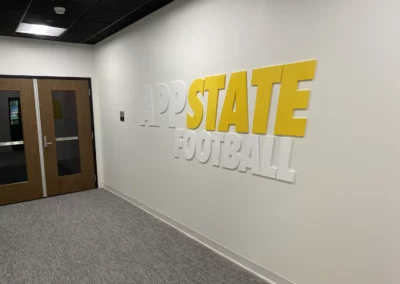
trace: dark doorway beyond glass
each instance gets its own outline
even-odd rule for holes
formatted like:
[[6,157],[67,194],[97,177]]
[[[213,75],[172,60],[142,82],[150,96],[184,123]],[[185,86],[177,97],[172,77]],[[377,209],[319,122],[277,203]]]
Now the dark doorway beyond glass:
[[78,125],[77,116],[77,108],[75,91],[69,91],[56,90],[52,91],[54,124],[55,130],[58,165],[58,170],[59,176],[62,176],[76,174],[81,172],[81,167],[79,143]]
[[27,172],[25,154],[24,140],[23,136],[22,117],[20,97],[19,91],[13,90],[1,90],[0,93],[0,185],[12,184],[27,181]]

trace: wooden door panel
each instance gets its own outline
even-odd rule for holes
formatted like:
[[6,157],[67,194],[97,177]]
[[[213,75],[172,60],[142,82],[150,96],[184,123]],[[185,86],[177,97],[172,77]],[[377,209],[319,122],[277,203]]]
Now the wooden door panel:
[[[26,164],[26,168],[27,180],[15,183],[0,185],[0,205],[36,199],[43,197],[41,173],[38,139],[36,112],[34,96],[33,80],[27,79],[0,79],[0,96],[5,95],[4,91],[19,91],[19,99],[22,129],[23,135],[23,145],[14,146],[10,146],[8,151],[13,151],[16,149],[20,151],[24,150],[24,156]],[[5,131],[12,125],[11,117],[9,121],[1,120],[0,131]],[[8,174],[6,167],[0,167],[0,174]],[[19,171],[18,165],[13,167],[16,168],[10,172]],[[0,147],[1,154],[5,154],[5,149]],[[11,115],[11,110],[9,110],[10,114],[6,113],[7,116]],[[1,101],[4,105],[4,96]],[[10,135],[15,137],[17,135]],[[22,152],[21,157],[22,160]]]
[[[44,156],[46,171],[47,193],[50,196],[90,189],[95,188],[94,169],[94,164],[91,123],[89,92],[88,82],[83,80],[52,80],[44,79],[38,81],[42,127],[42,133],[47,139],[52,144],[44,149]],[[75,106],[73,111],[70,111],[76,120],[77,128],[77,132],[72,131],[73,134],[66,134],[79,137],[74,143],[80,147],[74,151],[79,155],[79,162],[74,158],[75,163],[79,163],[79,167],[75,165],[76,172],[65,175],[60,175],[59,171],[64,167],[60,157],[64,155],[63,149],[68,144],[72,145],[72,141],[57,141],[57,139],[63,139],[66,137],[60,137],[60,133],[71,133],[71,131],[64,131],[63,127],[74,129],[74,126],[59,124],[60,120],[71,120],[71,117],[66,118],[63,112],[67,100],[59,102],[56,96],[63,92],[63,98],[68,98],[69,104],[74,100]],[[57,132],[55,126],[58,126]]]

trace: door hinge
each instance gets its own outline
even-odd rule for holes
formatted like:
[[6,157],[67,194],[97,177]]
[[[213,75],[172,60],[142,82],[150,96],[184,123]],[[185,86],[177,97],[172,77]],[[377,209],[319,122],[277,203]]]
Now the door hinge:
[[89,95],[90,97],[91,95],[91,89],[88,89]]
[[95,174],[94,176],[94,180],[96,183],[97,179],[97,176]]

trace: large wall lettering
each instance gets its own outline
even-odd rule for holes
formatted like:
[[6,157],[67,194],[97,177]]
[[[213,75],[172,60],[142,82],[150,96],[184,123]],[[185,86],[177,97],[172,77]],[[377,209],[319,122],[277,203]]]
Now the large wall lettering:
[[[306,61],[254,69],[251,75],[251,87],[256,89],[256,95],[253,113],[249,113],[247,71],[233,72],[228,83],[225,74],[209,76],[194,80],[188,89],[183,81],[174,81],[169,84],[159,83],[153,89],[151,85],[145,86],[143,110],[140,121],[141,126],[160,126],[160,115],[168,112],[168,126],[175,129],[174,156],[178,159],[182,157],[189,161],[195,159],[202,164],[211,162],[214,166],[245,173],[249,170],[254,175],[294,183],[296,176],[295,170],[290,167],[294,141],[293,137],[301,138],[305,136],[307,120],[305,117],[294,117],[294,111],[308,109],[310,90],[298,90],[299,82],[315,79],[316,60]],[[272,92],[274,84],[280,84],[280,89],[273,135],[267,135],[271,105]],[[175,125],[175,116],[183,112],[188,101],[189,108],[186,115],[186,129],[177,129]],[[218,106],[220,91],[226,90],[223,105]],[[198,129],[203,122],[205,130]],[[220,108],[219,121],[216,117]],[[253,127],[248,126],[251,118]],[[207,101],[203,100],[207,91]]]

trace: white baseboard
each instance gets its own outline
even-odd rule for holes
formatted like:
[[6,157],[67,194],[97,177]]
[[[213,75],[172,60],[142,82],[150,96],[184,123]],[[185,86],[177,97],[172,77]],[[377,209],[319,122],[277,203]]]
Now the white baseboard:
[[271,284],[295,284],[295,283],[281,276],[276,273],[261,266],[234,252],[199,233],[175,220],[156,210],[144,204],[138,200],[108,185],[99,183],[99,186],[124,199],[171,226],[193,239],[233,262],[270,283]]

